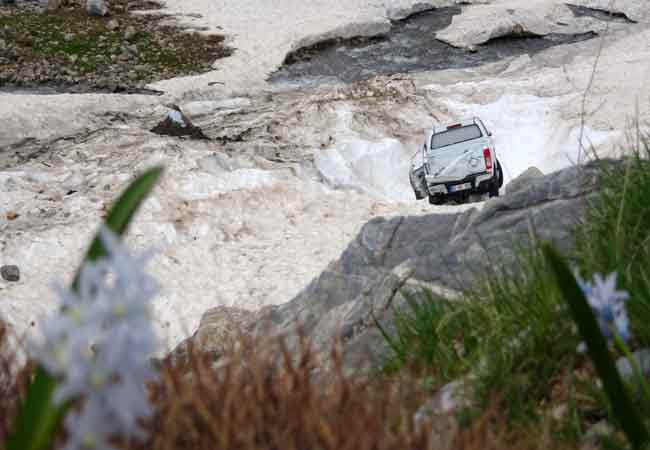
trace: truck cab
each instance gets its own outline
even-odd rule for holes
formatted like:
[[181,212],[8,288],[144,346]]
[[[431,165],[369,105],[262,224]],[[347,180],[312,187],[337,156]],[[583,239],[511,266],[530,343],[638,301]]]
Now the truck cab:
[[435,125],[425,136],[424,144],[412,163],[410,173],[410,180],[416,199],[428,198],[431,204],[442,204],[449,199],[460,203],[467,201],[472,194],[487,194],[491,197],[499,196],[499,189],[503,184],[503,173],[497,157],[492,135],[477,116],[463,120],[443,125]]

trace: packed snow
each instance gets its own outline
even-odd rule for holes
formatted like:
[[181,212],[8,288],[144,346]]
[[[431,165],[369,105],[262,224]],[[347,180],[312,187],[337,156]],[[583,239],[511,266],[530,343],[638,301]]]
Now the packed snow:
[[[0,164],[0,226],[0,264],[17,264],[21,270],[20,282],[0,281],[0,315],[24,333],[55,304],[50,281],[70,279],[106,208],[135,173],[158,162],[167,166],[165,177],[134,223],[126,240],[134,249],[158,248],[150,269],[165,288],[155,307],[159,327],[171,347],[195,330],[204,311],[218,305],[235,305],[251,309],[288,301],[339,256],[364,223],[373,217],[458,211],[481,204],[436,207],[414,200],[408,181],[409,164],[431,124],[478,114],[493,132],[507,181],[534,165],[547,172],[567,166],[578,158],[579,139],[605,153],[624,140],[626,125],[637,110],[641,120],[650,118],[647,100],[650,96],[650,29],[642,0],[619,0],[616,5],[640,23],[609,28],[601,38],[464,70],[447,70],[385,77],[351,86],[271,86],[265,80],[291,50],[324,37],[367,35],[386,29],[389,19],[400,18],[427,5],[446,6],[454,0],[321,0],[306,2],[302,0],[167,0],[168,11],[187,24],[225,33],[237,50],[232,57],[215,62],[217,70],[202,75],[163,81],[152,87],[168,92],[163,96],[77,95],[0,95]],[[153,135],[149,130],[169,113],[168,103],[178,103],[185,115],[201,126],[207,124],[221,140],[193,141]],[[526,12],[527,26],[532,29],[547,19],[531,14],[528,0],[474,1]],[[481,5],[464,5],[468,20],[458,19],[472,36],[479,32]],[[572,20],[562,1],[537,0],[543,10],[553,11],[555,21]],[[15,163],[13,154],[29,150],[31,157]],[[264,157],[254,149],[277,148],[277,154]],[[602,45],[593,83],[594,62]],[[578,25],[594,24],[585,18]],[[594,0],[575,0],[600,5]]]

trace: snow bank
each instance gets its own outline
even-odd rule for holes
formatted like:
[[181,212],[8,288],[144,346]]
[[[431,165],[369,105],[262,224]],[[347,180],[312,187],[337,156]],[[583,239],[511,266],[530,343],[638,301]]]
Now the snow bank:
[[413,193],[408,180],[408,174],[411,156],[401,143],[394,139],[385,139],[375,142],[359,139],[352,139],[339,143],[336,148],[320,151],[315,156],[315,164],[325,182],[333,188],[354,189],[371,195],[380,199],[396,201],[413,201]]
[[[580,134],[580,124],[563,119],[558,112],[564,103],[578,101],[576,96],[542,98],[531,95],[503,95],[497,101],[486,104],[466,104],[459,101],[449,100],[445,102],[453,112],[459,116],[479,116],[493,133],[498,156],[504,170],[504,176],[506,183],[520,174],[529,167],[536,166],[545,173],[561,169],[577,162]],[[587,148],[600,146],[621,135],[617,132],[596,131],[585,126],[583,134],[583,145]]]

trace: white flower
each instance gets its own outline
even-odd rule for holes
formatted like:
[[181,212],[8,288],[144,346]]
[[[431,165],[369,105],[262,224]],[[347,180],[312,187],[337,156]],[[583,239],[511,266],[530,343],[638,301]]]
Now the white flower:
[[151,414],[145,383],[155,377],[147,359],[157,348],[158,342],[152,323],[150,303],[158,289],[156,281],[142,270],[150,255],[131,256],[110,231],[100,230],[100,236],[109,256],[98,261],[84,264],[80,272],[77,294],[58,286],[57,291],[61,300],[59,312],[42,322],[43,340],[33,346],[34,357],[52,374],[60,378],[54,399],[58,404],[83,397],[82,409],[68,412],[65,422],[69,437],[67,449],[110,449],[109,438],[116,434],[140,435],[137,419]]
[[601,274],[597,273],[594,275],[593,282],[583,280],[577,272],[575,275],[576,279],[596,316],[601,329],[605,337],[610,341],[613,337],[612,330],[615,330],[620,337],[625,341],[630,340],[629,319],[625,307],[625,303],[629,298],[629,293],[625,291],[621,291],[617,290],[617,272],[612,272],[604,280]]

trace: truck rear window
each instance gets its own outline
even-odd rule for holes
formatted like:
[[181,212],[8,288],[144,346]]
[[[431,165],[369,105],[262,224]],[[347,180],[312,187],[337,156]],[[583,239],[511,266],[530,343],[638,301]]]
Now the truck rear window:
[[431,148],[434,149],[452,145],[478,138],[482,136],[480,129],[476,124],[466,126],[448,129],[448,130],[437,133],[432,136]]

